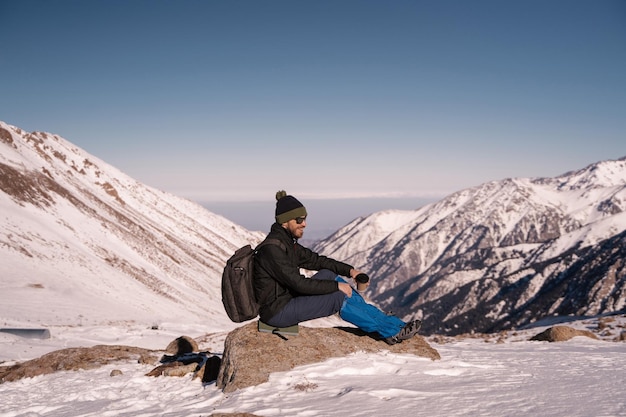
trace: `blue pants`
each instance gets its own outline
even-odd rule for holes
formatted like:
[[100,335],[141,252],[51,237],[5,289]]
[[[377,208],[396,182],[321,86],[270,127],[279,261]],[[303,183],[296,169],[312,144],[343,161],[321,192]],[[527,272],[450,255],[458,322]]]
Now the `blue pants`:
[[[358,292],[353,291],[352,296],[348,298],[341,290],[330,294],[323,295],[303,296],[294,297],[281,311],[269,320],[267,324],[278,327],[287,327],[305,321],[329,316],[338,312],[343,320],[351,323],[366,332],[377,332],[384,338],[396,335],[406,323],[394,316],[387,315],[376,307],[367,303]],[[312,277],[312,279],[325,279],[346,282],[330,270],[321,270]]]
[[[367,303],[358,292],[354,291],[351,297],[344,297],[344,301],[340,311],[340,315],[342,319],[355,325],[359,328],[367,332],[377,332],[384,338],[390,337],[399,333],[406,323],[398,318],[394,316],[386,314],[373,305]],[[340,276],[335,279],[340,282],[345,282]]]

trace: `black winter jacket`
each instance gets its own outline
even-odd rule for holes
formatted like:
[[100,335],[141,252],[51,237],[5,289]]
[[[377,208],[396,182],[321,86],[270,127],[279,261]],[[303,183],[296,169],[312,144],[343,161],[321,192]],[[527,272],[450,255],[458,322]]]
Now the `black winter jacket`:
[[269,320],[277,314],[292,298],[303,295],[317,295],[328,294],[339,290],[337,281],[309,279],[300,274],[299,268],[315,271],[323,269],[328,269],[340,275],[348,277],[352,266],[318,254],[300,245],[287,229],[283,228],[280,224],[274,223],[266,239],[278,239],[286,248],[272,244],[267,244],[261,247],[255,255],[254,268],[254,287],[256,299],[260,306],[260,317],[263,322]]

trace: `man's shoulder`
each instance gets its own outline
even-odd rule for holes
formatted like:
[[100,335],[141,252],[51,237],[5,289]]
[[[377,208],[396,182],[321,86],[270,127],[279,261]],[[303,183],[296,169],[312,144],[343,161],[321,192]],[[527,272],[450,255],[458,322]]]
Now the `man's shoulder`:
[[280,247],[283,251],[287,251],[287,246],[285,242],[277,237],[273,237],[270,235],[262,242],[256,247],[259,248],[263,246],[269,246],[271,245]]
[[255,249],[257,253],[262,255],[271,253],[275,254],[278,252],[286,253],[288,249],[288,243],[283,239],[270,233],[262,242],[257,245]]

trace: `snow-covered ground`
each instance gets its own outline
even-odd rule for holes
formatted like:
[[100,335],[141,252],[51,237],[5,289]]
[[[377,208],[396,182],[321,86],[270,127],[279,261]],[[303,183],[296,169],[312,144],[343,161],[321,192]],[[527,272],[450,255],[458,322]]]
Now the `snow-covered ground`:
[[[112,364],[90,371],[66,371],[0,384],[0,416],[207,416],[219,412],[247,412],[262,416],[594,416],[626,416],[626,343],[612,341],[624,328],[626,317],[621,315],[611,323],[615,330],[602,341],[580,336],[560,343],[530,342],[528,338],[544,330],[547,326],[506,334],[501,343],[496,343],[498,336],[485,340],[481,338],[452,339],[447,343],[429,342],[441,353],[441,360],[434,361],[409,355],[393,354],[384,349],[375,354],[359,353],[271,375],[269,382],[224,395],[214,384],[204,385],[192,377],[148,377],[144,375],[155,366],[128,362]],[[210,333],[210,329],[198,325],[182,326],[162,322],[156,330],[139,325],[51,328],[51,339],[26,339],[0,332],[0,359],[5,365],[32,358],[59,348],[100,344],[122,344],[163,350],[170,341],[181,335],[197,337]],[[199,347],[220,353],[227,332],[219,332]],[[576,328],[596,329],[596,320],[584,320],[565,324]],[[110,376],[112,369],[122,370],[122,375]]]

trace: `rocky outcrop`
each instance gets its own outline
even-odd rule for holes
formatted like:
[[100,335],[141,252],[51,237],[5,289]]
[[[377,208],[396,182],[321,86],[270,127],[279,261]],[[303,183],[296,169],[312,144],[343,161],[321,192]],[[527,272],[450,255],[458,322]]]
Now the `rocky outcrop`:
[[197,342],[189,336],[180,336],[169,344],[166,349],[165,352],[172,355],[182,355],[187,353],[198,352],[199,350]]
[[556,326],[549,328],[542,332],[536,335],[529,340],[533,341],[537,341],[560,342],[569,340],[574,337],[581,336],[588,337],[594,339],[599,339],[596,335],[590,331],[584,330],[579,330],[566,326]]
[[300,326],[299,335],[289,337],[285,340],[274,334],[258,332],[257,322],[252,322],[234,330],[226,337],[221,368],[217,380],[217,386],[226,393],[239,389],[260,384],[269,380],[270,373],[290,370],[297,366],[324,361],[329,358],[345,356],[357,352],[377,352],[383,350],[388,350],[395,353],[412,354],[434,360],[440,359],[440,354],[420,336],[416,336],[399,344],[390,346],[380,339],[354,328],[312,328]]
[[[150,376],[184,376],[191,373],[196,377],[201,377],[204,383],[215,381],[221,362],[220,358],[207,352],[198,352],[198,346],[195,340],[187,336],[182,336],[170,342],[165,351],[167,355],[162,355],[162,351],[157,351],[135,347],[118,345],[100,345],[89,347],[68,348],[54,351],[32,360],[6,367],[0,367],[0,383],[47,374],[59,371],[85,370],[92,369],[114,362],[133,360],[143,364],[162,363],[145,375]],[[111,376],[121,375],[121,370],[112,370]]]
[[8,367],[0,367],[0,383],[66,370],[93,369],[114,362],[124,360],[136,360],[142,363],[155,363],[158,359],[158,354],[151,350],[135,347],[115,345],[98,345],[90,347],[67,348],[48,353],[38,358]]

